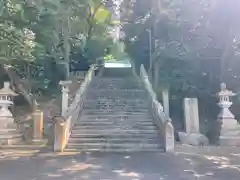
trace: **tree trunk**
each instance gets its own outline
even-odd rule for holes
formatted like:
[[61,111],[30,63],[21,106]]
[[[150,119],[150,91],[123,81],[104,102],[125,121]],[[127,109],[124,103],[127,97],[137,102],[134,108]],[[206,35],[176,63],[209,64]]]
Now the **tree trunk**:
[[27,87],[27,92],[30,94],[32,90],[31,85],[31,76],[30,67],[30,63],[26,62],[25,66],[26,68],[26,73]]
[[64,62],[65,68],[64,70],[65,74],[65,78],[68,79],[70,75],[70,69],[69,65],[70,61],[70,49],[71,49],[69,40],[70,32],[70,27],[69,14],[69,10],[67,10],[67,12],[65,16],[65,18],[62,25],[63,37],[64,56],[64,58],[65,64]]
[[155,90],[158,88],[159,84],[159,63],[158,60],[155,64],[154,69],[154,80],[153,78],[154,82],[154,86]]

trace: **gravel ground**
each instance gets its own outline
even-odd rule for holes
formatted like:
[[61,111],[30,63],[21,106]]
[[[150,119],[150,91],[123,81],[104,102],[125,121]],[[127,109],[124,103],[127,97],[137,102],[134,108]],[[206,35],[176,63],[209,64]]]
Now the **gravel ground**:
[[240,180],[240,150],[237,148],[224,148],[210,147],[198,148],[183,146],[178,146],[175,153],[171,154],[161,153],[63,153],[59,154],[33,151],[9,152],[0,151],[0,180]]

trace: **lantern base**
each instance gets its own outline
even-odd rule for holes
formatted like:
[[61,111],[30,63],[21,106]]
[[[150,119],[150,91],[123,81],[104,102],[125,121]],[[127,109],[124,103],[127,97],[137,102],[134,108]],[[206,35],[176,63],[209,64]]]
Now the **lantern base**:
[[220,136],[219,138],[218,145],[221,146],[236,146],[240,147],[240,136]]
[[22,141],[23,139],[22,134],[15,129],[0,129],[0,145],[11,145],[16,144]]
[[240,146],[240,125],[238,124],[236,119],[218,119],[215,124],[214,128],[215,128],[217,134],[216,135],[216,141],[217,145],[224,146]]
[[18,129],[17,124],[15,124],[13,118],[7,117],[3,118],[2,116],[0,119],[1,124],[0,127],[0,145],[11,145],[16,144],[22,141],[23,137],[21,132]]
[[218,119],[235,119],[235,117],[231,111],[230,112],[229,107],[222,107],[220,112],[218,116]]

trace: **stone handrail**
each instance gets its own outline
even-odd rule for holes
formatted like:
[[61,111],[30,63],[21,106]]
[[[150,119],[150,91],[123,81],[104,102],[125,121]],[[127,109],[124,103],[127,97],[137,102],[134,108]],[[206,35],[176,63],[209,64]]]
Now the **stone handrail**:
[[80,86],[72,103],[69,107],[67,111],[63,115],[63,117],[59,117],[55,118],[54,133],[54,151],[58,151],[62,152],[65,148],[68,142],[69,137],[71,132],[72,125],[75,123],[79,116],[79,114],[81,110],[86,92],[92,80],[95,73],[96,67],[95,65],[92,65],[85,77],[84,80]]
[[173,126],[171,122],[171,118],[167,116],[165,112],[163,111],[163,107],[161,103],[157,101],[157,96],[153,89],[152,85],[149,80],[148,77],[147,73],[143,65],[141,65],[140,70],[140,78],[144,86],[148,93],[150,100],[151,107],[150,105],[151,112],[153,116],[154,122],[159,129],[164,137],[164,141],[165,151],[168,152],[173,152],[174,150],[174,145],[175,141],[174,136],[174,130]]

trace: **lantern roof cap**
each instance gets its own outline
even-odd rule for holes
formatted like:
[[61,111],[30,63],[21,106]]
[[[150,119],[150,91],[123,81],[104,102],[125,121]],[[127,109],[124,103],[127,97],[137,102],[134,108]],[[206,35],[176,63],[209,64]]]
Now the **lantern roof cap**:
[[233,91],[228,90],[225,83],[221,83],[220,87],[221,89],[222,90],[218,93],[216,94],[219,96],[233,96],[237,94],[232,92]]

